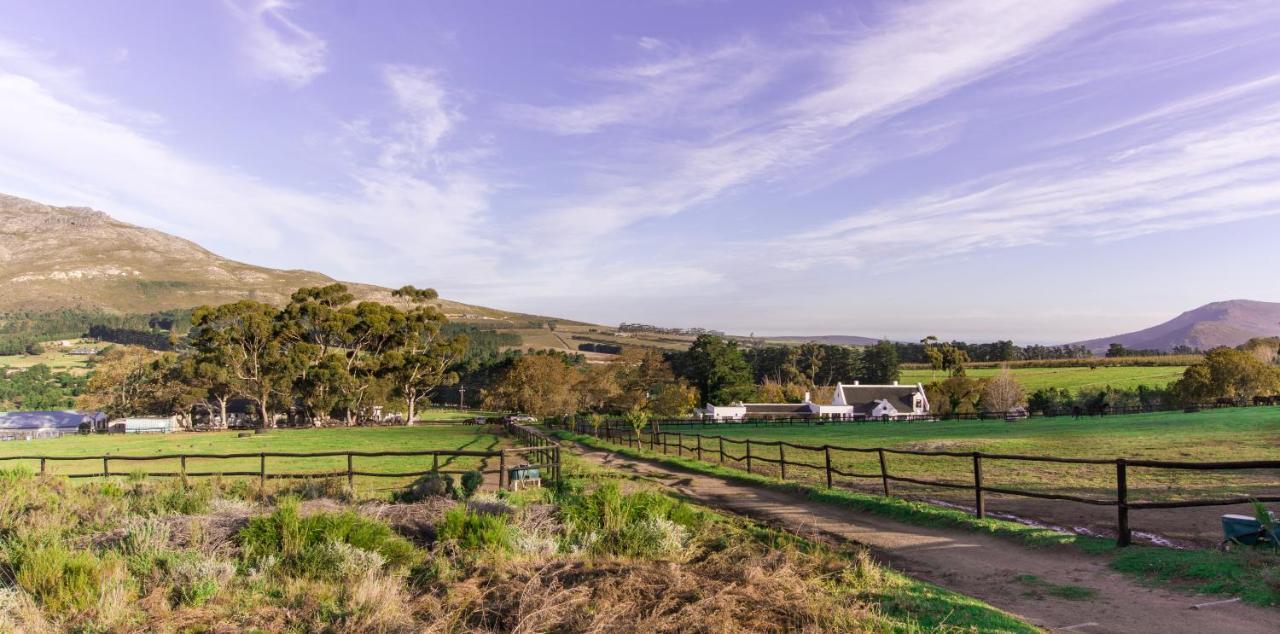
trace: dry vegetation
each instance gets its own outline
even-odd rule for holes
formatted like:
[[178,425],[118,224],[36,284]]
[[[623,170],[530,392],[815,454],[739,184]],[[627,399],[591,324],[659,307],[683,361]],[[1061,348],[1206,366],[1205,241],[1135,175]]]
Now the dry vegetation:
[[64,479],[9,470],[0,479],[0,632],[88,631],[103,632],[147,631],[568,632],[611,631],[1034,631],[1019,621],[984,605],[884,571],[864,554],[819,547],[713,514],[633,483],[618,484],[580,473],[560,490],[448,497],[443,481],[424,482],[395,501],[350,499],[340,482],[315,482],[262,492],[250,481],[159,482],[135,477],[74,485]]

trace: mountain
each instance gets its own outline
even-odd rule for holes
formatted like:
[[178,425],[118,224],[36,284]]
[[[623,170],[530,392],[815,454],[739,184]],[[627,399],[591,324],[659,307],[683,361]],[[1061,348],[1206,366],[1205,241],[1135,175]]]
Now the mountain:
[[1245,300],[1231,300],[1211,303],[1183,313],[1173,319],[1156,326],[1139,331],[1085,341],[1077,342],[1095,352],[1105,351],[1111,343],[1119,343],[1128,348],[1169,350],[1183,344],[1203,351],[1220,346],[1237,346],[1254,337],[1280,336],[1280,303]]
[[[300,287],[329,284],[336,281],[323,274],[301,270],[277,270],[234,261],[219,256],[190,241],[116,220],[105,213],[82,207],[54,207],[0,193],[0,312],[20,310],[45,311],[64,308],[98,309],[120,313],[142,313],[223,303],[249,298],[279,305],[287,301],[291,293]],[[443,300],[436,303],[454,321],[476,322],[498,326],[523,326],[548,319]],[[389,289],[363,284],[348,284],[356,298],[393,302]]]
[[849,346],[872,346],[879,343],[879,339],[860,336],[846,335],[816,335],[814,336],[774,336],[764,338],[771,343],[785,343],[789,344],[812,343]]

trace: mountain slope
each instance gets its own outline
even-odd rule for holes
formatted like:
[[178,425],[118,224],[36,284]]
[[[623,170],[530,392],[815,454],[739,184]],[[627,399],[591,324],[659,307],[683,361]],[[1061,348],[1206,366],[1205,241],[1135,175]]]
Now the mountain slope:
[[[100,309],[120,313],[141,313],[230,302],[246,297],[281,305],[299,287],[333,283],[333,278],[312,271],[271,269],[225,259],[187,240],[116,220],[102,212],[80,207],[54,207],[0,193],[0,312],[20,310],[46,311],[64,308]],[[521,326],[544,318],[441,300],[437,303],[452,320]],[[363,284],[348,284],[357,298],[392,301],[389,289]]]
[[782,336],[765,337],[766,341],[773,342],[793,344],[810,343],[808,342],[830,345],[857,346],[872,346],[879,343],[879,339],[861,336],[849,335],[830,335],[796,336]]
[[1171,320],[1147,329],[1113,336],[1078,342],[1093,351],[1105,351],[1111,343],[1119,343],[1128,348],[1171,350],[1175,346],[1184,345],[1203,350],[1221,346],[1237,346],[1254,337],[1280,336],[1280,303],[1245,300],[1231,300],[1211,303],[1183,313]]

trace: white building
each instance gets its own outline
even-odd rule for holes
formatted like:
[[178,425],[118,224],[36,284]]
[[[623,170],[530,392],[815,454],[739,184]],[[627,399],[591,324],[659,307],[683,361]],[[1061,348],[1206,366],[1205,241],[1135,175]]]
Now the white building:
[[850,385],[838,383],[834,392],[832,406],[849,409],[849,414],[855,418],[902,418],[927,415],[931,410],[923,384],[903,385],[896,382],[891,385],[863,385],[856,381]]
[[849,385],[837,383],[831,404],[820,404],[812,402],[810,394],[806,392],[803,403],[736,403],[720,406],[708,404],[698,412],[705,418],[716,421],[728,421],[807,417],[836,419],[889,418],[898,419],[928,415],[930,407],[922,384],[906,385],[863,385],[856,381]]

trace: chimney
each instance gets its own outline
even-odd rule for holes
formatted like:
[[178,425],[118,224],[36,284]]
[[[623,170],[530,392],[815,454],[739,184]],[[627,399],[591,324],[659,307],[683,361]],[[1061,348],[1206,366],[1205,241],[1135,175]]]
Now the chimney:
[[860,385],[860,381],[859,380],[855,380],[853,383],[855,386]]
[[900,383],[896,380],[892,382],[894,386],[898,386],[899,384]]
[[803,403],[807,404],[811,402],[811,393],[807,391],[804,394]]

